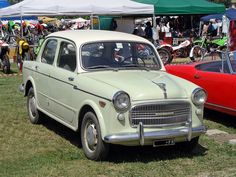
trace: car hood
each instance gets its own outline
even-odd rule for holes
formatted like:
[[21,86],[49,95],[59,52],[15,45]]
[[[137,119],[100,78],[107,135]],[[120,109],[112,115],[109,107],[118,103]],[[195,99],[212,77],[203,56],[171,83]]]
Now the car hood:
[[[168,99],[180,99],[187,98],[188,94],[186,89],[186,80],[184,86],[175,80],[176,77],[169,74],[163,71],[115,71],[113,72],[98,72],[86,74],[90,79],[96,80],[96,82],[101,82],[116,88],[117,90],[121,90],[127,92],[130,96],[132,101],[147,100],[154,100],[167,98]],[[166,91],[166,97],[164,96]],[[162,87],[163,84],[165,88]]]

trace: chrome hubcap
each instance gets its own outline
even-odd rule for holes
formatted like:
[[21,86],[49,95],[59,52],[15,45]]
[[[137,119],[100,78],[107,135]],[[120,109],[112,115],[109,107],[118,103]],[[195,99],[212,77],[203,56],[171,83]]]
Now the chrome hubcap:
[[166,61],[167,63],[168,57],[166,54],[160,52],[159,55],[160,53],[160,57],[164,64]]
[[36,111],[37,113],[36,108],[36,101],[34,96],[30,98],[29,103],[29,110],[32,117],[35,117],[36,115]]
[[94,150],[95,150],[98,140],[97,139],[97,132],[96,128],[94,124],[89,124],[87,127],[86,131],[85,135],[86,133],[86,139],[89,149],[93,151]]

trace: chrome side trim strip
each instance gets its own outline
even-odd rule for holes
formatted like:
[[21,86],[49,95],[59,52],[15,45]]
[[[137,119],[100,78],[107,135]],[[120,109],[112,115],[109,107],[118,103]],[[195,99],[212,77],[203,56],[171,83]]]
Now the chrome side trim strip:
[[[166,138],[184,137],[188,138],[189,134],[189,128],[188,127],[184,128],[175,130],[164,130],[152,132],[144,132],[142,136],[139,135],[139,132],[135,133],[125,133],[109,135],[104,137],[104,141],[110,143],[115,143],[131,141],[138,141],[143,142],[140,138],[143,137],[145,141],[145,139],[151,139],[156,140]],[[201,126],[192,128],[191,131],[191,137],[194,136],[198,136],[202,134],[206,133],[207,128],[203,125]]]
[[220,108],[232,111],[235,111],[236,113],[236,109],[233,109],[226,107],[215,104],[207,102],[207,103],[204,104],[208,105]]

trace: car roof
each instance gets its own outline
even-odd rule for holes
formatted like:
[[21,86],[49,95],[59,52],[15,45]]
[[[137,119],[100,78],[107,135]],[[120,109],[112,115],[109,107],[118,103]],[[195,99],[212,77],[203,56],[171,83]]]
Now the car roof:
[[150,43],[149,41],[144,38],[131,34],[120,32],[111,31],[99,30],[69,30],[65,31],[62,31],[49,34],[48,37],[59,37],[68,39],[75,42],[75,43],[80,44],[89,42],[100,41],[115,41],[113,40],[122,41],[137,41],[146,43]]

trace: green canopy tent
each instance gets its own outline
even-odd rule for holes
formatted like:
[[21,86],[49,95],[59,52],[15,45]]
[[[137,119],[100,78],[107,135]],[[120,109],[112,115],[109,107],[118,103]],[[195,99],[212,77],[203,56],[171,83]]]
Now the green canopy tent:
[[137,2],[148,4],[153,4],[154,6],[155,15],[175,15],[194,14],[204,14],[223,13],[225,10],[225,6],[222,4],[213,3],[206,0],[134,0]]

